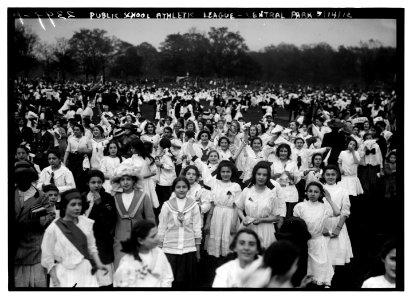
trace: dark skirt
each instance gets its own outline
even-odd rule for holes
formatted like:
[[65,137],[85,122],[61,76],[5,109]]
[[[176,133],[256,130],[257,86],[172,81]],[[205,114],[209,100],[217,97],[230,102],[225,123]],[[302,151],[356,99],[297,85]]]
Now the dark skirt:
[[286,218],[289,218],[293,216],[293,212],[295,205],[299,202],[286,202]]
[[166,253],[167,258],[171,266],[173,272],[174,278],[172,285],[173,288],[185,289],[189,289],[194,288],[197,278],[197,263],[196,252],[190,252],[181,255],[173,254]]
[[84,192],[88,190],[88,189],[85,178],[86,174],[83,170],[83,166],[84,154],[80,154],[70,153],[68,159],[67,167],[72,173],[75,181],[76,187],[80,192]]
[[371,165],[363,166],[360,165],[358,169],[358,176],[359,178],[365,195],[370,196],[375,195],[375,194],[377,190],[377,175],[380,171],[380,165],[374,166]]
[[391,198],[396,196],[396,189],[397,183],[396,178],[396,174],[390,174],[392,175],[388,175],[384,178],[385,188],[385,198]]

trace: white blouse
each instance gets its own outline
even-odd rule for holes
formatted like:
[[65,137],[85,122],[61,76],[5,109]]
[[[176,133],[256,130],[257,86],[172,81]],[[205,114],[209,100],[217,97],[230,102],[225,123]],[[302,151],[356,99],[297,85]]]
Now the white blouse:
[[38,180],[37,188],[41,190],[43,184],[45,185],[50,184],[50,180],[53,172],[54,174],[54,183],[61,193],[65,191],[76,187],[73,175],[71,171],[66,167],[62,164],[59,169],[53,171],[51,166],[49,166],[43,169],[39,177],[39,182]]
[[[42,252],[41,261],[42,266],[47,269],[49,273],[55,264],[62,264],[67,269],[75,269],[85,258],[67,238],[55,223],[55,219],[47,228],[44,235],[41,247]],[[79,216],[77,225],[87,237],[88,250],[90,254],[98,253],[95,238],[93,232],[93,227],[94,221],[84,216]]]
[[[341,151],[339,156],[338,158],[338,162],[341,163],[343,172],[344,172],[344,175],[349,176],[357,176],[358,163],[355,162],[353,155],[350,151],[346,150],[345,151]],[[360,160],[360,155],[356,150],[354,153],[357,159]]]

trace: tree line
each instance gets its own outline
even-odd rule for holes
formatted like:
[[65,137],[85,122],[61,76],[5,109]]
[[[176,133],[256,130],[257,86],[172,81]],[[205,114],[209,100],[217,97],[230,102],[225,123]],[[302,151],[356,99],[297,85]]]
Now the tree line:
[[333,84],[356,83],[368,86],[379,83],[394,83],[397,68],[396,49],[391,47],[383,47],[379,41],[371,40],[361,43],[356,47],[339,46],[336,50],[326,43],[299,46],[283,43],[276,45],[270,45],[259,51],[250,51],[240,33],[230,31],[225,27],[211,27],[207,33],[200,33],[193,27],[185,34],[178,33],[167,35],[158,49],[146,42],[135,46],[110,35],[103,29],[79,29],[70,39],[60,38],[53,44],[42,43],[38,37],[28,29],[20,25],[16,25],[12,41],[12,52],[13,76],[23,75],[27,77],[35,69],[41,69],[45,77],[62,80],[70,78],[96,79],[102,76],[107,79],[134,80],[147,77],[152,78],[167,76],[173,77],[189,75],[193,78],[224,78],[248,81],[255,80],[284,83],[317,84]]

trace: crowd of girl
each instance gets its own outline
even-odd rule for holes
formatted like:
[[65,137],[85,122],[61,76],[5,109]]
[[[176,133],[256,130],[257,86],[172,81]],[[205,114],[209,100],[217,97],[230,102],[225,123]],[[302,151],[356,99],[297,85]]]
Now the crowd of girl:
[[[202,114],[197,106],[184,107],[177,99],[166,101],[171,110],[164,119],[157,114],[155,124],[139,112],[114,115],[107,105],[100,106],[97,93],[94,100],[88,102],[88,108],[99,107],[99,118],[93,122],[84,112],[69,114],[73,108],[70,103],[60,111],[60,119],[55,121],[35,116],[28,111],[17,119],[16,171],[30,173],[25,179],[16,180],[16,222],[21,230],[34,230],[21,225],[26,222],[40,222],[39,234],[44,238],[30,243],[38,253],[34,268],[21,268],[22,251],[29,241],[16,240],[14,286],[27,286],[78,287],[173,287],[181,289],[201,287],[295,287],[291,279],[299,265],[300,249],[288,241],[280,241],[286,221],[298,219],[305,223],[305,231],[309,233],[305,258],[304,282],[315,286],[330,287],[337,266],[348,264],[354,256],[346,221],[353,213],[361,215],[368,209],[383,183],[385,197],[390,201],[396,198],[396,151],[385,119],[367,118],[364,123],[358,123],[361,117],[337,119],[333,112],[319,108],[311,124],[303,112],[285,128],[274,122],[273,109],[256,124],[243,122],[243,107],[241,102],[235,115],[217,100],[212,110],[204,110]],[[26,199],[36,199],[26,216],[21,215]],[[203,282],[204,272],[217,273],[213,282]],[[213,271],[200,268],[206,260],[213,262]],[[38,128],[36,138],[29,137]],[[31,280],[40,276],[45,280]]]

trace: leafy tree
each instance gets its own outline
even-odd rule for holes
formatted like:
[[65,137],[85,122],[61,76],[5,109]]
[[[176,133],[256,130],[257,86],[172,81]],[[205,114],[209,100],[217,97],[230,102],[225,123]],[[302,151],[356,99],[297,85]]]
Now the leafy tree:
[[218,28],[212,27],[208,33],[209,38],[211,46],[210,47],[210,55],[212,62],[212,66],[215,73],[219,76],[231,76],[238,67],[239,61],[240,56],[244,55],[248,50],[248,48],[242,36],[237,32],[230,32],[227,27],[222,27]]
[[33,50],[34,54],[38,61],[43,66],[43,70],[44,76],[49,77],[50,77],[51,73],[53,72],[54,68],[53,64],[55,60],[54,55],[54,51],[53,46],[47,43],[36,43]]
[[186,42],[184,36],[179,33],[177,34],[172,34],[168,35],[163,43],[161,43],[160,52],[161,50],[161,59],[160,64],[161,70],[165,73],[169,75],[178,75],[185,74],[187,71],[185,64]]
[[120,53],[118,52],[115,59],[114,64],[111,70],[111,74],[122,77],[127,80],[129,76],[135,77],[139,76],[141,73],[142,62],[142,58],[138,54],[137,47],[133,46],[129,46]]
[[15,76],[17,72],[23,71],[26,77],[27,77],[30,70],[36,66],[37,60],[34,54],[34,47],[38,41],[38,36],[30,31],[28,28],[24,27],[18,23],[16,23],[15,29],[12,42],[12,51],[13,52],[9,53],[13,60],[13,69]]
[[150,44],[151,43],[144,42],[142,43],[136,47],[137,53],[142,59],[142,66],[141,70],[143,74],[151,76],[158,74],[159,74],[159,69],[158,71],[159,65],[160,55],[155,47]]
[[105,71],[114,47],[111,39],[106,36],[106,31],[99,29],[87,30],[89,29],[81,29],[80,31],[76,32],[69,41],[70,47],[75,59],[81,67],[83,72],[88,80],[89,75],[93,75],[96,78],[99,73],[103,74],[105,77]]
[[[69,40],[64,38],[57,39],[54,48],[54,57],[55,59],[53,63],[54,68],[61,74],[61,79],[65,81],[67,73],[70,73],[74,71],[75,62],[73,53],[70,47]],[[57,76],[60,78],[60,75]]]

